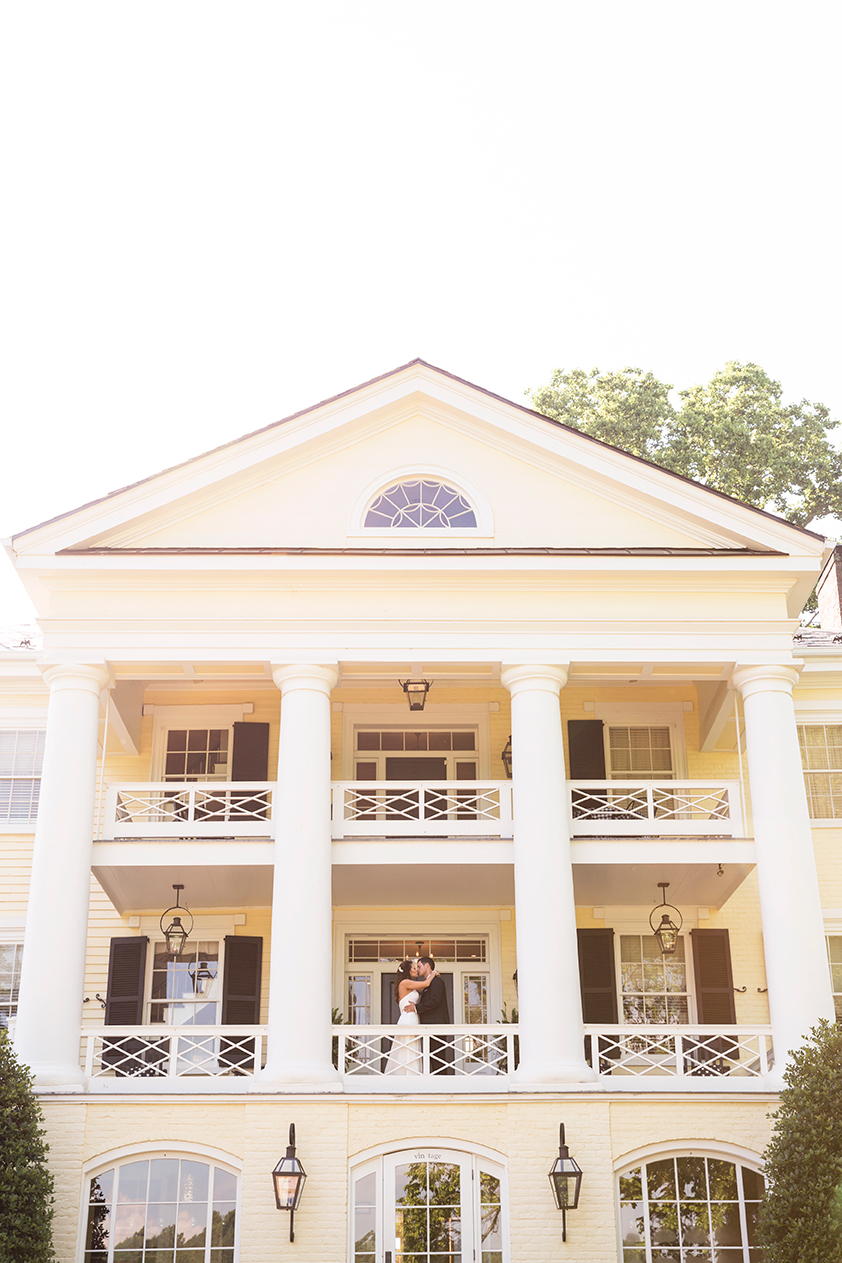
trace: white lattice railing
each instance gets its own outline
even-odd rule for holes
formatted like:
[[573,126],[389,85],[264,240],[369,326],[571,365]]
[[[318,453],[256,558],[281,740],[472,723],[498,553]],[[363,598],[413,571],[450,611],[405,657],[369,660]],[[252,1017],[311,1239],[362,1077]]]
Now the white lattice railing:
[[82,1062],[86,1074],[92,1078],[178,1078],[192,1076],[253,1076],[264,1063],[266,1027],[256,1026],[115,1026],[84,1027],[82,1031]]
[[211,782],[186,784],[153,782],[128,784],[112,784],[107,788],[103,824],[103,839],[110,840],[117,838],[182,837],[272,837],[272,805],[274,784],[266,782]]
[[646,1025],[597,1027],[588,1025],[585,1029],[586,1060],[603,1077],[619,1078],[623,1076],[689,1078],[763,1078],[773,1064],[771,1027],[719,1026],[668,1026]]
[[373,836],[481,836],[512,837],[512,782],[490,781],[430,781],[403,786],[393,782],[371,781],[357,782],[341,781],[332,783],[332,829],[334,837]]
[[517,1025],[449,1025],[399,1029],[393,1025],[337,1026],[333,1028],[335,1065],[344,1076],[375,1076],[395,1080],[396,1090],[411,1080],[435,1074],[462,1077],[495,1076],[509,1074],[515,1067]]
[[694,836],[745,837],[739,781],[607,781],[585,780],[568,783],[568,797],[573,836]]

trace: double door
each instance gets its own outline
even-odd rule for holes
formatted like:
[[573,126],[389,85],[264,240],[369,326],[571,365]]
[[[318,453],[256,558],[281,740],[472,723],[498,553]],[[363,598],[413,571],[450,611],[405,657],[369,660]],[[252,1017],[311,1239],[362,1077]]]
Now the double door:
[[504,1263],[504,1215],[503,1170],[495,1164],[467,1153],[430,1146],[420,1146],[416,1149],[388,1154],[361,1169],[353,1181],[352,1263]]

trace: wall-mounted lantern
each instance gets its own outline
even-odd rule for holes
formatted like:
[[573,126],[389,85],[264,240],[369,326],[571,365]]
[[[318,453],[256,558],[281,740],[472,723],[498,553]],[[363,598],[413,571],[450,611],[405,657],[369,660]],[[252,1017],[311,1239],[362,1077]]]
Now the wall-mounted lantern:
[[291,1124],[289,1130],[289,1143],[284,1158],[280,1159],[272,1173],[273,1186],[277,1209],[290,1212],[290,1242],[294,1242],[294,1213],[299,1205],[304,1184],[307,1177],[303,1167],[295,1154],[295,1125]]
[[421,680],[398,681],[407,697],[410,711],[424,711],[427,694],[432,686],[433,681]]
[[501,758],[506,772],[507,779],[512,779],[512,739],[510,734],[501,754]]
[[[160,918],[160,926],[166,942],[168,953],[175,957],[180,956],[194,924],[194,919],[188,908],[179,905],[180,893],[184,888],[183,884],[173,884],[173,889],[177,891],[176,905],[167,908]],[[190,918],[189,928],[185,927],[181,918],[185,915]]]
[[[679,910],[666,902],[666,891],[670,882],[659,882],[658,886],[663,890],[663,901],[661,905],[657,905],[650,914],[649,921],[653,933],[658,940],[662,955],[672,955],[676,951],[679,932],[683,923],[683,919]],[[657,913],[661,913],[661,922],[656,930],[652,919]],[[674,912],[678,918],[677,926],[669,915],[669,911]]]
[[574,1209],[578,1206],[582,1176],[582,1171],[577,1162],[570,1157],[568,1148],[565,1142],[565,1131],[564,1124],[559,1125],[559,1154],[549,1173],[549,1178],[552,1189],[556,1207],[562,1211],[562,1222],[563,1226],[562,1239],[566,1243],[566,1214],[568,1210]]

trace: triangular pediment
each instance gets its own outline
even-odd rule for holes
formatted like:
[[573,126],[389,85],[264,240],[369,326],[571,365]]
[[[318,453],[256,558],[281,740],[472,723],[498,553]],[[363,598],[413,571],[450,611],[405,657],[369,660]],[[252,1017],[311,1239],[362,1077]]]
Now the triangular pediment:
[[[16,537],[13,545],[20,554],[45,555],[83,550],[152,551],[419,548],[598,550],[749,550],[808,554],[822,552],[819,538],[600,443],[417,360],[404,368]],[[471,530],[375,532],[364,527],[366,504],[391,481],[408,477],[437,479],[458,489],[476,509],[477,526]]]

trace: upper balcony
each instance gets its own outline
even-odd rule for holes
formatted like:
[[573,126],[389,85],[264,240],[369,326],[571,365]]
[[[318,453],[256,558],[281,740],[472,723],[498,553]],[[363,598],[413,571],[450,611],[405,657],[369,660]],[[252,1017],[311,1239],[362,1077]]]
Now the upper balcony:
[[[331,781],[333,839],[454,838],[511,839],[516,829],[511,780],[423,781],[402,786],[390,781]],[[571,838],[745,838],[746,832],[739,781],[631,780],[567,781]],[[148,782],[110,785],[106,795],[103,823],[103,841],[182,839],[273,839],[276,835],[275,784],[271,782],[201,783]]]

